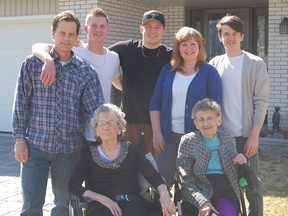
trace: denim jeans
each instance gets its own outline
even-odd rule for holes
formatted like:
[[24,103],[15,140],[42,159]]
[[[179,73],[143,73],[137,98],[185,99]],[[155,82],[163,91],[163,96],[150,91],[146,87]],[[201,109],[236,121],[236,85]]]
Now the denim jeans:
[[[257,153],[257,154],[249,158],[250,164],[250,166],[254,172],[255,176],[252,176],[254,186],[253,190],[248,187],[246,189],[246,196],[249,203],[249,216],[263,216],[263,193],[260,178],[259,180],[258,173],[259,153]],[[237,152],[242,153],[244,149],[245,144],[248,138],[244,137],[236,137],[236,142]]]
[[41,150],[28,144],[29,154],[28,163],[21,163],[21,181],[23,201],[21,216],[42,216],[43,214],[42,208],[45,202],[46,188],[50,170],[51,176],[52,188],[54,196],[54,206],[51,212],[51,216],[68,216],[69,212],[68,207],[69,200],[68,183],[71,177],[75,165],[78,158],[78,153],[65,154],[63,153],[53,154],[45,152]]

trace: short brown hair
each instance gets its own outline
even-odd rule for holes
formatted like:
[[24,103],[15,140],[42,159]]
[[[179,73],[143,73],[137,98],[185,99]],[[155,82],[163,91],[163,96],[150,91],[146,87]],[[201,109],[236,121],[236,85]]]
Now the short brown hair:
[[180,53],[180,43],[185,42],[191,38],[195,39],[199,46],[199,53],[197,62],[196,66],[197,70],[200,66],[202,64],[206,61],[206,53],[204,45],[203,38],[200,32],[193,28],[187,27],[183,27],[179,29],[179,30],[175,35],[174,45],[172,58],[171,63],[172,67],[172,71],[178,70],[182,70],[184,63],[183,59]]
[[107,23],[108,26],[108,24],[109,18],[106,13],[105,13],[103,9],[99,8],[95,7],[97,8],[94,8],[90,11],[86,17],[86,25],[88,24],[89,18],[94,16],[97,17],[104,17],[106,19]]
[[219,34],[221,34],[223,25],[227,25],[233,29],[234,31],[239,32],[242,34],[244,34],[244,26],[243,21],[238,17],[234,15],[227,14],[227,15],[222,18],[217,24],[216,27],[218,31]]
[[53,20],[52,31],[55,32],[58,27],[58,23],[62,21],[73,22],[75,22],[77,27],[76,28],[76,34],[79,35],[80,27],[80,22],[73,12],[68,10],[66,11],[65,11],[56,15]]

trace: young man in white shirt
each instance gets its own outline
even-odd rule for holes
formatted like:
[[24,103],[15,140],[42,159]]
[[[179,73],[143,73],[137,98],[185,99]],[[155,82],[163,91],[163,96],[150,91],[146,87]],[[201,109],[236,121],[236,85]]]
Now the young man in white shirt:
[[226,54],[214,57],[209,63],[216,67],[222,79],[223,93],[223,129],[228,132],[232,133],[236,140],[236,146],[239,153],[243,152],[249,157],[251,166],[255,173],[254,188],[251,190],[248,186],[246,194],[249,204],[249,216],[263,216],[263,196],[260,179],[258,178],[259,144],[259,134],[264,120],[268,105],[269,85],[268,75],[266,66],[263,60],[259,57],[245,51],[241,50],[241,43],[244,39],[243,22],[239,17],[232,15],[227,15],[218,22],[217,26],[219,40],[224,44]]

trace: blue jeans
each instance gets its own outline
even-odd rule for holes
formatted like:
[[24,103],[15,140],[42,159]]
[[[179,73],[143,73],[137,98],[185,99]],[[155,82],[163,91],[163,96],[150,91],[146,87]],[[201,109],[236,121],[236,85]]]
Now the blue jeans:
[[51,216],[68,216],[69,212],[68,207],[69,200],[68,183],[71,177],[75,165],[78,158],[78,153],[65,154],[63,153],[53,154],[45,152],[41,150],[28,144],[29,154],[28,163],[21,163],[21,181],[23,201],[21,216],[42,216],[43,214],[42,208],[45,202],[46,188],[50,170],[51,176],[52,188],[54,196],[54,206],[51,212]]
[[[249,158],[250,164],[250,166],[254,172],[255,176],[252,176],[254,186],[253,190],[248,187],[246,189],[246,196],[249,203],[249,216],[263,216],[263,193],[260,178],[259,180],[258,173],[259,153],[257,153],[257,154]],[[235,137],[236,141],[236,147],[238,152],[241,153],[243,152],[245,144],[248,138],[244,137]]]

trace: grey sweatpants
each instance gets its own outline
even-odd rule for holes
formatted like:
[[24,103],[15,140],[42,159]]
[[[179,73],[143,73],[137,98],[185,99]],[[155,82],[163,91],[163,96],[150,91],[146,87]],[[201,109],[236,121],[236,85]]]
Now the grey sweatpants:
[[[249,158],[250,164],[250,166],[254,172],[255,176],[252,176],[254,186],[253,190],[248,187],[246,189],[246,196],[248,200],[249,204],[249,216],[263,216],[263,193],[260,179],[258,176],[259,157],[259,153],[257,153],[257,154]],[[236,146],[238,153],[242,153],[244,149],[245,144],[248,138],[244,137],[235,137],[236,141]]]
[[172,135],[170,139],[165,139],[165,148],[163,152],[159,154],[155,153],[154,157],[158,167],[160,175],[165,178],[168,188],[171,187],[172,181],[171,181],[175,174],[176,170],[176,164],[178,149],[181,137],[184,135],[175,133],[172,132]]

